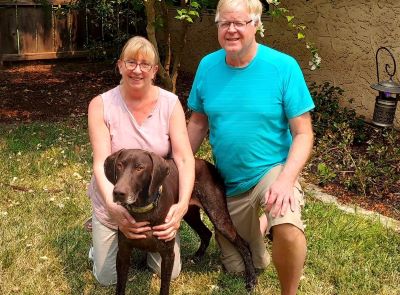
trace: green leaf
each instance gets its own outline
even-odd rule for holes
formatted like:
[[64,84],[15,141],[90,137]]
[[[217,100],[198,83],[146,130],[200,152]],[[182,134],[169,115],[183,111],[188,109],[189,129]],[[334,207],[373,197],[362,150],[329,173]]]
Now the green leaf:
[[196,9],[200,8],[200,4],[194,1],[192,2],[191,2],[190,6]]
[[279,8],[277,8],[278,12],[279,10],[282,15],[289,12],[289,10],[283,7]]
[[298,31],[297,38],[298,40],[306,38],[305,37],[305,35],[303,33],[299,32]]
[[197,11],[191,10],[193,11],[189,11],[189,15],[191,15],[199,17],[199,13]]
[[286,16],[288,22],[290,23],[295,17],[293,16]]

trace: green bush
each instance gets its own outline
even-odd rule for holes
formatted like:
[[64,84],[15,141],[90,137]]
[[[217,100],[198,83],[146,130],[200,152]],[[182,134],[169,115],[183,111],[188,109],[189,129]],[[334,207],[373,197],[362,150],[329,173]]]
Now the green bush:
[[318,184],[336,183],[358,194],[380,198],[398,192],[400,188],[400,132],[392,128],[378,128],[367,123],[361,118],[357,117],[354,111],[341,106],[345,99],[343,95],[344,91],[327,83],[320,85],[313,83],[310,88],[316,107],[312,113],[315,136],[315,144],[313,156],[307,168]]

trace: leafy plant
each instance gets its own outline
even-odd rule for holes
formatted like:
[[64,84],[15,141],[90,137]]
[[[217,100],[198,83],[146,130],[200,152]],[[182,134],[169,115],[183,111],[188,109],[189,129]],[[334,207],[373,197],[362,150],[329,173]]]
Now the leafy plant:
[[336,176],[336,174],[324,163],[319,163],[317,167],[318,177],[319,175],[320,184],[324,184],[329,182],[333,180]]
[[[315,136],[315,146],[313,156],[307,169],[316,177],[315,181],[321,184],[336,183],[358,194],[378,198],[383,198],[392,195],[400,190],[400,132],[392,128],[378,128],[365,122],[362,118],[357,117],[355,112],[342,106],[346,100],[343,96],[344,91],[327,83],[319,85],[314,84],[310,88],[316,107],[312,113]],[[352,102],[348,98],[347,102]]]
[[311,57],[309,64],[311,70],[315,70],[319,68],[322,60],[318,53],[318,50],[314,43],[307,39],[306,34],[307,27],[302,23],[297,22],[297,20],[294,15],[291,14],[289,10],[285,7],[281,6],[281,1],[277,0],[267,0],[267,3],[270,4],[271,9],[267,12],[274,18],[285,18],[289,27],[295,31],[295,38],[299,41],[305,43],[305,47],[310,51]]

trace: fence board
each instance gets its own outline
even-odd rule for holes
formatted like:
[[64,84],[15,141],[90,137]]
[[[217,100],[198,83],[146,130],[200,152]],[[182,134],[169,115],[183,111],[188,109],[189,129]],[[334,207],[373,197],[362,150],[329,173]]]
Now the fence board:
[[15,7],[0,7],[0,54],[11,53],[18,53],[17,42],[17,30],[15,14]]
[[67,15],[61,16],[54,14],[53,18],[54,30],[53,51],[59,52],[60,51],[69,51],[70,37],[68,23],[68,19]]
[[18,52],[22,54],[27,53],[32,53],[37,52],[37,28],[36,24],[42,21],[40,19],[40,13],[38,16],[38,10],[34,7],[24,7],[24,9],[18,8],[17,15],[18,26],[20,41],[20,52]]
[[38,52],[49,52],[53,51],[53,37],[52,16],[51,11],[46,11],[46,12],[40,7],[38,7],[36,13],[38,14],[37,19],[37,25],[36,23],[38,35]]
[[72,12],[71,10],[71,18],[70,16],[71,21],[70,25],[71,35],[71,50],[80,50],[84,49],[86,40],[85,16],[85,13],[82,11],[73,10]]

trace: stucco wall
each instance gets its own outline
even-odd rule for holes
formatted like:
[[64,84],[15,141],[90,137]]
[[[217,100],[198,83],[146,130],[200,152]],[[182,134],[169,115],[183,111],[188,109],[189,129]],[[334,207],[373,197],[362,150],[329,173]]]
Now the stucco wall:
[[[351,1],[337,0],[287,0],[282,2],[292,13],[308,27],[307,37],[317,45],[322,61],[321,69],[314,71],[309,70],[308,62],[311,56],[302,43],[296,41],[284,20],[273,21],[267,16],[263,20],[266,31],[265,37],[259,41],[293,56],[298,60],[303,69],[307,81],[320,83],[325,81],[329,81],[334,85],[345,89],[345,96],[354,100],[351,107],[355,108],[358,114],[363,115],[368,119],[372,118],[375,101],[376,92],[370,88],[370,84],[375,83],[376,79],[375,52],[381,46],[385,46],[391,49],[400,66],[400,0],[355,0]],[[196,70],[199,60],[207,53],[219,48],[214,21],[214,13],[205,15],[192,26],[185,50],[185,55],[181,68],[192,73]],[[389,77],[384,73],[385,54],[382,54],[381,67],[381,80],[385,80]],[[396,126],[400,127],[400,108],[398,105],[395,122]],[[398,71],[393,79],[399,81]]]

